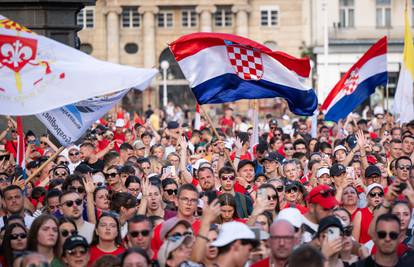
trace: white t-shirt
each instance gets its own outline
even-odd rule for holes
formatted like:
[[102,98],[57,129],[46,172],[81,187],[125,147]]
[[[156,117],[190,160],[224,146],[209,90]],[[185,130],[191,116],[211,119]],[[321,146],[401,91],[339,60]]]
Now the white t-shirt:
[[[308,226],[310,228],[315,231],[315,234],[318,230],[319,225],[314,223],[310,221],[305,217],[303,217],[304,221],[303,220],[303,224]],[[305,229],[302,236],[302,243],[308,243],[312,241],[313,235]]]
[[78,229],[78,234],[84,237],[85,237],[89,244],[91,244],[92,243],[93,235],[95,229],[95,225],[86,221],[84,221],[83,225],[79,228]]
[[[25,214],[24,219],[24,221],[26,228],[30,229],[31,225],[35,218],[27,214]],[[0,229],[4,227],[5,223],[4,225],[4,218],[1,218],[0,221]]]

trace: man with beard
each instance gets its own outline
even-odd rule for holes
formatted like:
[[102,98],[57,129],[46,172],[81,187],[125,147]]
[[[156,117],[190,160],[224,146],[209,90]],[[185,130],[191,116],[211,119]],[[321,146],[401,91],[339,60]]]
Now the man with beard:
[[208,166],[204,166],[204,167],[199,168],[197,172],[197,176],[199,183],[200,186],[203,192],[210,191],[215,191],[215,181],[214,172],[212,168]]
[[62,193],[59,199],[60,203],[60,212],[66,217],[71,219],[75,221],[79,235],[80,235],[86,238],[89,244],[92,242],[93,233],[95,229],[95,225],[84,220],[82,216],[83,210],[83,201],[81,197],[78,192],[74,191],[66,191]]
[[84,142],[80,147],[80,157],[83,161],[86,164],[90,167],[95,170],[102,171],[104,167],[104,163],[103,160],[102,160],[97,157],[94,144],[90,142]]
[[249,194],[256,190],[255,186],[254,185],[254,178],[255,174],[254,169],[254,164],[252,161],[248,160],[241,160],[238,165],[237,170],[238,174],[238,178],[234,186],[234,190],[237,192],[244,194],[248,193]]
[[270,237],[269,241],[270,251],[270,256],[252,265],[252,267],[282,267],[286,266],[289,257],[292,252],[295,245],[295,230],[291,223],[286,220],[277,220],[271,225],[270,230]]
[[3,202],[6,212],[6,216],[0,219],[0,228],[3,228],[7,223],[7,218],[11,215],[16,214],[20,216],[24,219],[25,226],[29,229],[34,219],[33,217],[25,213],[24,204],[24,197],[22,189],[16,185],[8,185],[3,191]]

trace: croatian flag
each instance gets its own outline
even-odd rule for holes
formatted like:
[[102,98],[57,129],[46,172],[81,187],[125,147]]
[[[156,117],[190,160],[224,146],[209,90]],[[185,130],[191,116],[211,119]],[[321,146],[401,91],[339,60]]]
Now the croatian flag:
[[366,52],[348,71],[335,86],[331,91],[324,102],[321,107],[322,110],[326,111],[325,120],[337,122],[339,119],[343,119],[373,93],[374,93],[376,87],[382,85],[386,86],[388,77],[387,72],[387,38],[383,37]]
[[303,85],[303,79],[309,76],[310,68],[309,59],[298,59],[281,52],[272,51],[265,46],[253,41],[236,35],[217,33],[194,33],[182,37],[170,44],[170,48],[186,78],[189,82],[193,92],[199,104],[223,103],[235,101],[241,99],[255,99],[281,97],[287,101],[291,111],[298,115],[312,115],[317,106],[317,97],[313,89]]

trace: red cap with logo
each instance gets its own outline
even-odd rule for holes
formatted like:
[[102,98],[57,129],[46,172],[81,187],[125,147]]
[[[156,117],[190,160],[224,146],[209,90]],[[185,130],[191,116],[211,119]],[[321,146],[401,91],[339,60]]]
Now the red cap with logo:
[[319,185],[311,190],[311,191],[307,197],[308,204],[309,203],[318,204],[324,208],[329,209],[333,208],[339,204],[335,197],[335,190],[329,186],[327,185]]

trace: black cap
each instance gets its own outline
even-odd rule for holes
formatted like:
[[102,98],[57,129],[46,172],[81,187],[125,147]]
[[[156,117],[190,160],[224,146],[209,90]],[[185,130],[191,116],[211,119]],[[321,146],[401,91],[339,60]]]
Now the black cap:
[[95,170],[85,163],[81,163],[75,168],[74,172],[77,173],[83,174],[90,173],[94,173],[95,171]]
[[242,160],[241,160],[238,165],[237,170],[238,171],[242,168],[247,165],[251,165],[254,169],[255,167],[254,162],[246,159]]
[[62,164],[60,164],[56,165],[53,169],[53,171],[54,171],[58,169],[63,169],[69,174],[70,174],[70,170],[69,169],[66,165]]
[[336,163],[332,165],[330,169],[330,176],[340,176],[341,174],[346,172],[346,170],[345,166],[341,164]]
[[31,161],[26,165],[27,169],[31,169],[39,167],[41,164],[39,159],[35,159],[37,160],[33,160]]
[[168,121],[167,128],[170,129],[175,129],[179,128],[179,123],[175,121],[170,121],[169,123]]
[[369,165],[365,170],[365,177],[369,177],[375,174],[379,176],[381,176],[381,170],[375,165]]
[[278,123],[276,119],[272,119],[269,121],[269,125],[278,125]]
[[72,235],[66,239],[63,245],[63,249],[64,251],[71,250],[79,246],[82,246],[86,248],[89,248],[89,245],[85,237],[84,237],[80,235]]
[[284,185],[285,187],[285,191],[295,187],[299,189],[303,195],[304,193],[305,195],[306,191],[305,188],[302,183],[298,182],[300,181],[295,181],[287,180]]
[[270,152],[267,156],[262,159],[261,162],[262,164],[265,161],[276,161],[280,163],[282,163],[284,159],[284,157],[278,153],[274,152]]
[[317,236],[318,236],[326,229],[330,227],[335,227],[339,228],[342,233],[343,231],[343,226],[340,220],[335,216],[331,216],[333,215],[325,217],[319,222],[318,232],[317,230]]

